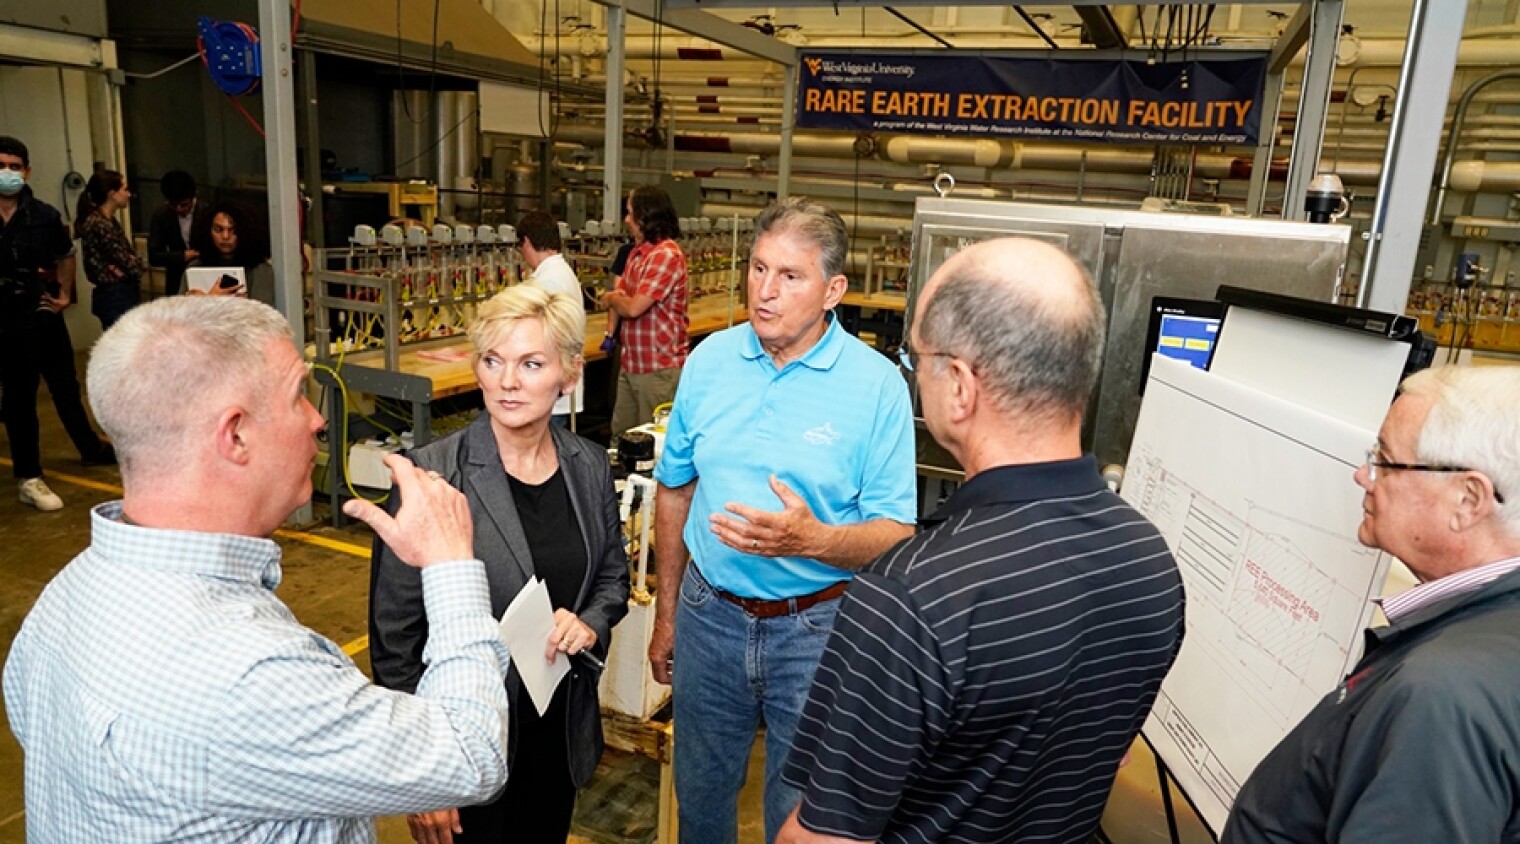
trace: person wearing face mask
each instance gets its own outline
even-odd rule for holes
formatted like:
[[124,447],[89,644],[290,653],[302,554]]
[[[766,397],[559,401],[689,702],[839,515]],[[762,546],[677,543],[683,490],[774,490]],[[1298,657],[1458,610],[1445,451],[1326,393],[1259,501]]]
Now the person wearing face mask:
[[100,320],[103,330],[108,330],[122,315],[141,302],[141,278],[144,266],[115,215],[127,206],[132,196],[122,173],[112,170],[99,170],[92,175],[78,201],[74,232],[81,242],[86,277],[95,288],[90,311]]
[[62,313],[73,302],[75,270],[72,241],[58,211],[36,198],[26,183],[31,171],[28,147],[16,138],[0,135],[0,388],[4,395],[4,421],[20,501],[43,511],[59,510],[64,502],[43,481],[36,399],[39,381],[45,379],[60,420],[86,465],[115,464],[114,450],[93,429],[81,400],[73,348]]
[[[420,447],[408,455],[419,469],[438,475],[465,494],[474,524],[473,549],[485,565],[494,617],[500,617],[532,576],[545,581],[555,623],[540,652],[514,654],[505,683],[512,710],[508,748],[509,779],[504,792],[484,804],[411,814],[407,823],[417,844],[512,841],[516,844],[564,844],[569,832],[577,790],[589,782],[604,748],[597,693],[601,662],[608,653],[612,628],[627,613],[630,579],[610,465],[603,448],[549,421],[556,399],[572,392],[583,368],[583,310],[580,298],[522,283],[484,302],[468,331],[485,408],[468,427]],[[381,686],[408,692],[426,691],[424,671],[432,648],[421,576],[378,539],[372,557],[369,643],[373,676]],[[519,667],[529,660],[552,660],[568,654],[570,670],[540,714],[520,681]],[[405,506],[393,488],[390,507]]]

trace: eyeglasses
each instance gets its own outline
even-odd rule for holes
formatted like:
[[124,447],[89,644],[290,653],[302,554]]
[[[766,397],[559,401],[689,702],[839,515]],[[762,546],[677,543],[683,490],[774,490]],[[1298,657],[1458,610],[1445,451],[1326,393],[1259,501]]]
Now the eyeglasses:
[[943,352],[921,352],[911,349],[908,343],[905,339],[898,349],[897,355],[899,364],[904,370],[915,373],[921,359],[927,357],[955,357],[953,353]]
[[[1365,453],[1365,464],[1368,470],[1368,482],[1377,483],[1379,470],[1392,471],[1412,471],[1442,473],[1460,473],[1478,471],[1467,467],[1438,464],[1426,464],[1404,463],[1387,460],[1382,455],[1381,446],[1375,445]],[[1496,503],[1503,504],[1505,500],[1501,493],[1495,487],[1494,496]]]

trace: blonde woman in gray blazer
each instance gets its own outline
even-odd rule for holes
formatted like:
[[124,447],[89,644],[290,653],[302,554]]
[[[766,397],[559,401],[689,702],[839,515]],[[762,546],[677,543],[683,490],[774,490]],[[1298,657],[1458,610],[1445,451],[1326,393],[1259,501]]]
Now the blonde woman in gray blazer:
[[[486,565],[494,614],[500,615],[532,576],[546,581],[557,621],[542,653],[514,653],[506,684],[512,707],[508,786],[492,803],[408,816],[412,836],[419,842],[565,842],[577,791],[591,779],[603,748],[597,691],[599,673],[581,653],[605,659],[612,628],[627,611],[630,575],[606,450],[549,422],[555,399],[573,390],[582,366],[581,304],[566,296],[519,284],[485,302],[468,333],[475,347],[475,370],[486,408],[468,427],[411,452],[417,467],[438,473],[466,495],[474,519],[474,552]],[[374,680],[384,686],[413,692],[421,676],[428,632],[419,572],[401,562],[377,539],[372,562],[370,645]],[[528,659],[552,659],[557,651],[570,655],[571,671],[543,716],[539,716],[519,682],[517,664]],[[398,507],[394,490],[389,506]]]

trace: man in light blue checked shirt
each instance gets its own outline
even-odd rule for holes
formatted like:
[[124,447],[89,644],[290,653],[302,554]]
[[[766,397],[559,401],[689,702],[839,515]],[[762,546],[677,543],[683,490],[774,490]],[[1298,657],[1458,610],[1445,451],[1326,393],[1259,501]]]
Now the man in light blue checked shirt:
[[496,634],[482,563],[472,558],[470,514],[463,495],[398,456],[387,459],[406,503],[393,519],[366,501],[348,502],[344,511],[369,523],[402,560],[421,569],[431,633],[424,657],[428,667],[414,696],[375,688],[334,643],[299,624],[273,591],[281,577],[279,546],[267,538],[311,493],[310,476],[322,419],[305,397],[307,371],[278,312],[252,300],[216,297],[172,297],[133,310],[101,338],[92,355],[87,382],[93,411],[119,451],[125,500],[101,505],[92,513],[92,544],[52,580],[24,622],[4,669],[4,691],[11,728],[25,751],[27,831],[30,842],[153,841],[367,842],[375,840],[372,817],[478,803],[505,784],[508,705],[503,680],[508,657]]

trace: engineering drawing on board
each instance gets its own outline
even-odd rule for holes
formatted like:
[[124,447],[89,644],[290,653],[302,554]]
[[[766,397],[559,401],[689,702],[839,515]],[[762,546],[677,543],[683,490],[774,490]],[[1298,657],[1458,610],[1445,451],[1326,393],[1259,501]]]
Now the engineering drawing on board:
[[1355,464],[1373,433],[1163,357],[1156,357],[1138,422],[1121,495],[1157,526],[1174,554],[1186,588],[1186,638],[1142,732],[1212,831],[1221,831],[1241,784],[1271,748],[1342,678],[1356,657],[1387,569],[1388,556],[1359,544],[1355,533],[1362,514],[1362,492],[1350,481]]
[[1152,465],[1142,491],[1143,509],[1168,537],[1174,538],[1174,550],[1188,594],[1188,643],[1208,650],[1215,665],[1253,694],[1283,730],[1293,727],[1309,707],[1338,682],[1350,656],[1345,645],[1345,619],[1331,608],[1362,599],[1366,584],[1343,583],[1334,571],[1326,571],[1316,560],[1344,561],[1348,555],[1364,558],[1371,567],[1378,553],[1321,527],[1305,524],[1248,501],[1244,517],[1231,512],[1164,468]]

